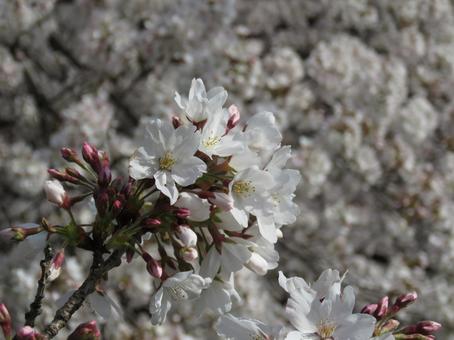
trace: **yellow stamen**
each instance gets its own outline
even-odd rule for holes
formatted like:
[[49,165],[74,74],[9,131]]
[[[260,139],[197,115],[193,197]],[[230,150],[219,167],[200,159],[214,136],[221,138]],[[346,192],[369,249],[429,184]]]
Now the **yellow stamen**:
[[213,147],[220,142],[220,137],[213,136],[206,139],[202,142],[205,147],[208,148]]
[[248,181],[240,180],[238,181],[237,181],[233,184],[232,189],[235,193],[240,194],[245,194],[247,195],[251,193],[251,192],[255,192],[255,187],[253,186],[251,181]]
[[170,152],[166,152],[163,157],[162,156],[159,160],[159,166],[160,170],[164,170],[168,171],[171,170],[171,169],[175,163],[175,160]]
[[322,340],[323,339],[331,339],[331,338],[333,335],[336,328],[335,324],[331,323],[333,322],[325,321],[321,321],[318,326],[318,333]]

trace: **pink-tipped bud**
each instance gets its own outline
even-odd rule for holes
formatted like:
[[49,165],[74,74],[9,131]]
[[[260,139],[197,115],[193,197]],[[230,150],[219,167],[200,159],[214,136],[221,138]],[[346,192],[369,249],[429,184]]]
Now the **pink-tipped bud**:
[[12,321],[8,310],[5,304],[0,304],[0,326],[2,329],[5,339],[10,339],[12,336]]
[[123,204],[121,200],[116,199],[112,204],[112,209],[114,214],[117,215],[122,210],[123,206]]
[[441,324],[433,321],[421,321],[417,323],[416,328],[416,332],[425,335],[430,335],[433,333],[437,332],[442,326]]
[[208,201],[218,207],[225,211],[230,211],[233,207],[233,199],[229,194],[223,193],[215,192],[213,198],[208,198]]
[[361,311],[361,313],[366,314],[373,315],[376,311],[378,307],[378,305],[376,304],[367,304]]
[[227,129],[229,130],[235,127],[238,123],[240,119],[240,113],[238,107],[234,105],[231,105],[228,109],[229,115],[229,119],[227,125]]
[[82,148],[82,155],[85,161],[91,166],[93,170],[97,173],[100,171],[101,165],[98,152],[96,148],[88,143],[84,141]]
[[378,302],[377,309],[374,314],[374,316],[378,319],[380,319],[386,315],[388,311],[389,301],[389,297],[387,296],[385,296]]
[[60,182],[56,180],[47,180],[44,185],[44,188],[47,198],[48,201],[57,205],[61,207],[64,203],[67,198],[67,194],[66,191]]
[[395,306],[398,307],[399,310],[406,307],[415,301],[418,297],[417,293],[416,292],[412,292],[410,293],[404,294],[400,296],[396,299]]
[[75,329],[73,333],[71,333],[67,339],[68,340],[100,340],[101,338],[101,333],[97,326],[96,320],[92,320],[92,321],[81,324]]
[[65,257],[65,253],[64,249],[62,249],[56,253],[52,260],[51,265],[49,269],[49,273],[48,280],[49,282],[53,281],[59,277],[64,260]]
[[186,208],[178,208],[176,211],[176,216],[180,218],[188,218],[191,214],[190,210]]
[[22,241],[26,239],[29,236],[37,234],[43,231],[43,227],[39,225],[35,224],[28,224],[30,225],[17,226],[9,228],[4,229],[0,231],[0,236],[9,240]]
[[110,184],[112,177],[110,166],[109,162],[107,161],[108,162],[103,161],[103,163],[99,172],[98,179],[98,184],[103,187],[107,187]]
[[53,178],[59,181],[64,182],[69,182],[74,184],[78,184],[79,182],[80,181],[76,178],[66,173],[63,173],[55,169],[48,169],[48,174]]
[[176,129],[180,126],[182,125],[181,119],[179,117],[175,116],[173,116],[172,119],[172,124],[175,129]]
[[61,154],[61,155],[66,161],[74,163],[81,165],[82,163],[82,162],[79,158],[76,151],[73,149],[65,147],[64,147],[60,150]]
[[197,235],[189,226],[185,225],[179,225],[176,229],[176,235],[183,247],[195,247],[197,243]]
[[149,218],[144,221],[145,228],[146,227],[148,229],[154,229],[158,227],[162,224],[161,220],[157,218]]
[[67,167],[65,170],[65,171],[67,175],[77,179],[84,179],[84,178],[80,172],[73,168]]
[[194,261],[198,258],[198,251],[193,247],[185,247],[180,249],[180,255],[184,261],[190,263]]
[[29,326],[24,326],[17,332],[16,337],[19,340],[42,340],[45,338],[40,333]]
[[161,264],[156,260],[149,254],[145,252],[143,252],[142,257],[145,261],[147,270],[153,277],[158,278],[158,279],[162,277],[163,271]]
[[392,332],[398,328],[400,324],[398,320],[393,319],[389,319],[386,323],[385,322],[381,328],[381,332],[384,333],[388,333]]

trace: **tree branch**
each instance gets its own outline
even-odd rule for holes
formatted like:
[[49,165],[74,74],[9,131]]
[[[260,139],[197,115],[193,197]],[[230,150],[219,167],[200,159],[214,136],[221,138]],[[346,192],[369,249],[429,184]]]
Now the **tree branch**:
[[30,309],[25,315],[25,325],[27,326],[34,327],[35,319],[41,314],[42,310],[42,301],[44,297],[45,292],[45,288],[50,273],[50,269],[52,261],[54,254],[54,252],[50,245],[46,245],[44,249],[44,259],[40,262],[41,270],[41,276],[38,282],[38,286],[34,301],[30,304]]
[[60,329],[66,326],[67,322],[71,319],[72,315],[80,308],[87,297],[96,290],[97,281],[103,277],[107,272],[121,264],[121,258],[124,252],[118,250],[113,252],[107,260],[102,261],[102,257],[97,256],[95,251],[93,262],[88,276],[82,285],[75,291],[64,305],[56,313],[52,322],[45,328],[44,332],[48,337],[50,339],[56,336]]

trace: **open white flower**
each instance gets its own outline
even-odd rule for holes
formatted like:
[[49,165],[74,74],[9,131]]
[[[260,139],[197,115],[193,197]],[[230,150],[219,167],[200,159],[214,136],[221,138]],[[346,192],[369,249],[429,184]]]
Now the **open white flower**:
[[187,186],[193,184],[206,170],[206,164],[200,159],[194,156],[200,144],[200,135],[193,126],[181,126],[176,129],[169,123],[157,119],[149,121],[146,127],[147,135],[146,144],[138,149],[130,159],[129,170],[130,176],[137,180],[147,178],[154,178],[157,188],[170,199],[170,203],[174,204],[178,197],[178,191],[176,185]]
[[188,98],[182,97],[177,91],[175,94],[175,100],[178,105],[184,112],[188,119],[193,122],[201,122],[207,119],[209,115],[213,114],[223,107],[228,95],[226,91],[221,87],[216,87],[212,89],[207,93],[203,82],[200,78],[192,80]]
[[205,310],[209,310],[215,314],[220,315],[230,311],[231,310],[233,301],[239,302],[241,299],[234,287],[234,277],[233,273],[228,276],[218,275],[207,289],[203,290],[199,298],[194,302],[194,311],[199,317]]
[[216,327],[218,335],[226,337],[227,339],[238,340],[270,340],[277,339],[282,328],[269,326],[257,320],[241,318],[238,318],[230,314],[226,314],[219,318]]
[[230,193],[234,201],[234,208],[253,213],[255,215],[269,211],[272,207],[272,204],[269,190],[274,187],[274,179],[269,173],[256,167],[252,167],[235,175],[229,186]]
[[[303,279],[297,278],[286,279],[280,272],[279,282],[284,289],[289,292],[290,296],[286,309],[291,323],[296,329],[296,331],[292,331],[287,335],[286,340],[301,340],[305,339],[322,340],[362,340],[369,339],[372,335],[375,325],[375,318],[366,314],[352,314],[354,306],[355,300],[354,292],[352,287],[348,286],[341,293],[340,286],[341,279],[335,271],[325,273],[324,277],[318,280],[316,285],[311,288]],[[327,293],[324,296],[320,296],[322,292]]]
[[207,121],[202,130],[201,135],[201,141],[200,150],[210,157],[214,155],[223,157],[227,157],[240,152],[244,149],[244,144],[232,130],[226,133],[229,116],[227,111],[221,108],[207,117]]
[[177,273],[171,277],[167,278],[162,284],[160,288],[154,293],[150,305],[151,320],[153,325],[161,324],[165,321],[166,316],[172,305],[172,303],[178,303],[185,300],[191,300],[196,298],[201,294],[202,290],[207,288],[211,282],[211,279],[202,277],[193,273],[192,271],[186,271]]

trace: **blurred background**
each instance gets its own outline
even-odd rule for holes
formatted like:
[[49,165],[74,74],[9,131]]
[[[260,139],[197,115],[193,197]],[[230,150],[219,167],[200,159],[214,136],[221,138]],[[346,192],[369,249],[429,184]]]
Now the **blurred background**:
[[[347,282],[357,287],[359,307],[386,294],[392,296],[415,289],[422,297],[407,313],[407,320],[435,319],[444,325],[443,339],[454,338],[454,33],[454,0],[59,0],[0,0],[0,227],[27,222],[38,222],[43,215],[55,224],[65,219],[45,199],[42,186],[47,177],[47,167],[60,167],[59,148],[63,146],[79,147],[84,140],[109,151],[119,174],[127,172],[128,155],[134,150],[136,131],[142,119],[150,116],[168,118],[179,110],[173,100],[175,90],[187,94],[192,77],[201,77],[209,88],[220,85],[229,92],[228,105],[237,104],[244,119],[262,109],[275,112],[285,140],[294,150],[291,166],[301,171],[303,178],[296,197],[302,213],[295,225],[284,228],[284,237],[279,243],[281,271],[311,280],[327,267],[348,271]],[[190,304],[175,311],[165,326],[152,328],[147,315],[149,297],[154,288],[141,260],[113,271],[106,291],[118,309],[108,313],[103,324],[105,339],[217,339],[211,329],[214,318],[193,319]],[[18,247],[2,242],[0,262],[0,300],[8,304],[19,323],[33,297],[42,254],[26,243]],[[235,313],[274,323],[280,322],[284,297],[276,287],[276,271],[263,278],[243,271],[236,277],[243,304],[235,307]],[[63,275],[51,285],[41,323],[50,319],[63,293],[83,282],[87,262],[86,253],[67,254]],[[89,305],[75,319],[72,326],[91,317]],[[92,213],[88,206],[80,207],[79,218],[89,221]]]

